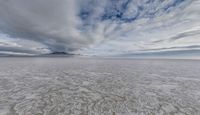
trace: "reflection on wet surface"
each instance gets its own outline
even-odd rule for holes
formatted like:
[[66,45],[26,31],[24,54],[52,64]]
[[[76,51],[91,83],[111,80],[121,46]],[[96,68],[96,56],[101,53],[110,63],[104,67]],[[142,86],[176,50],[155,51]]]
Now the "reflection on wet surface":
[[200,115],[200,61],[184,60],[144,60],[108,59],[92,59],[70,58],[0,58],[0,115]]

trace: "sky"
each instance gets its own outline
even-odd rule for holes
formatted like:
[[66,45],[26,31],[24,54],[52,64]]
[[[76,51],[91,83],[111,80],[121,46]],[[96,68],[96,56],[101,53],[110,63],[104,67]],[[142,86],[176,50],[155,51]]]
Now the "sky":
[[0,54],[19,54],[36,55],[54,52],[63,52],[87,55],[101,55],[99,56],[122,55],[131,56],[136,54],[153,55],[153,54],[166,56],[167,55],[174,55],[178,54],[185,55],[200,55],[200,0],[0,0]]

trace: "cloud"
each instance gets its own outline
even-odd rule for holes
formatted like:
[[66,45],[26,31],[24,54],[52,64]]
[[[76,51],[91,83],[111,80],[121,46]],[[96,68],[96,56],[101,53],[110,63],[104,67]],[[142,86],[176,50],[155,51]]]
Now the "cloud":
[[171,42],[182,39],[189,37],[194,37],[192,36],[200,35],[200,30],[192,30],[194,31],[190,31],[179,33],[174,36],[169,38],[170,39],[164,40],[158,40],[152,42],[154,43],[158,43],[166,41]]
[[[200,45],[198,39],[195,38],[199,36],[200,24],[199,20],[200,18],[200,1],[198,0],[121,0],[0,0],[0,31],[2,35],[0,35],[0,51],[20,52],[25,53],[37,54],[49,52],[76,52],[91,55],[102,55],[138,52],[142,50],[161,49],[170,48],[172,49],[178,47]],[[17,47],[10,44],[1,43],[1,39],[5,38],[5,34],[9,40],[5,40],[9,42],[11,38],[12,43],[19,45]]]
[[12,47],[0,46],[1,52],[3,51],[4,52],[13,52],[18,53],[31,54],[37,54],[40,52],[36,51],[32,50],[34,49],[26,49],[22,47]]
[[80,31],[76,27],[80,20],[76,16],[76,6],[75,1],[67,0],[58,1],[56,0],[0,0],[0,29],[3,33],[8,35],[13,38],[23,39],[33,41],[41,43],[47,46],[50,50],[55,51],[69,51],[74,50],[81,47],[90,42],[88,39],[84,39],[80,34]]
[[158,51],[165,51],[169,50],[167,51],[172,50],[189,50],[196,49],[200,49],[200,45],[193,45],[189,46],[185,46],[173,47],[160,48],[154,49],[140,50],[140,51],[145,52],[149,51],[147,52]]
[[190,49],[192,50],[182,50],[162,51],[152,52],[136,53],[131,53],[133,54],[129,53],[130,54],[117,55],[118,57],[123,56],[121,57],[126,57],[141,58],[174,58],[172,59],[176,58],[181,59],[181,58],[185,59],[183,58],[190,59],[188,58],[195,59],[195,58],[199,59],[200,51],[200,50]]

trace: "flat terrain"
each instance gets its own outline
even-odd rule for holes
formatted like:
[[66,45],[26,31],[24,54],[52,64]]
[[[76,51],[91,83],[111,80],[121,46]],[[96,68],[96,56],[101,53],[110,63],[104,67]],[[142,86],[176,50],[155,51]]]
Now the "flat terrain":
[[41,58],[0,58],[0,115],[200,115],[200,61],[196,60],[171,60],[123,59],[108,59],[70,58],[57,58],[59,57],[49,58],[45,57]]

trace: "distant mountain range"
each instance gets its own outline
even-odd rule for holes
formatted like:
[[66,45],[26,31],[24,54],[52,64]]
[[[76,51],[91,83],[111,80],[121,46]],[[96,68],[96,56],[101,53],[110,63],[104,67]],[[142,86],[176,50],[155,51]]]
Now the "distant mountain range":
[[49,55],[75,55],[75,54],[64,52],[51,52],[53,53],[49,53]]
[[75,56],[76,54],[65,52],[52,52],[48,54],[43,54],[39,56],[46,56],[44,57],[49,56],[51,57],[52,56],[64,56],[68,57],[71,56]]

